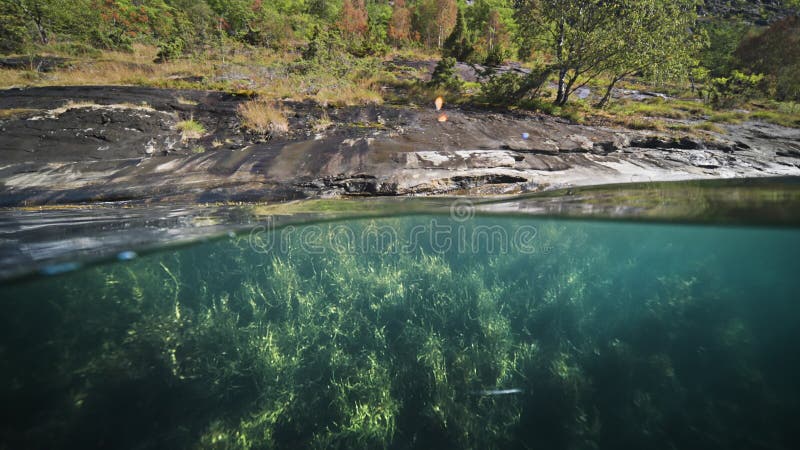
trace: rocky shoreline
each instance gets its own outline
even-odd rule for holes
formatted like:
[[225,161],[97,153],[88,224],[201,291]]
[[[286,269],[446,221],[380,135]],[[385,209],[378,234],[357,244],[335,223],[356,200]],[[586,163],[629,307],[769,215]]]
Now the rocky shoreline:
[[[172,202],[282,201],[305,198],[368,195],[493,195],[529,192],[566,187],[614,183],[748,177],[800,176],[800,130],[755,122],[724,126],[724,133],[703,133],[702,138],[687,134],[664,133],[582,125],[544,115],[445,108],[448,120],[442,123],[434,109],[387,106],[328,108],[309,102],[283,104],[289,112],[289,133],[268,138],[243,131],[235,110],[247,97],[215,92],[129,87],[50,87],[12,90],[0,91],[0,207],[121,201]],[[197,139],[185,139],[175,124],[189,118],[203,125],[207,133]]]

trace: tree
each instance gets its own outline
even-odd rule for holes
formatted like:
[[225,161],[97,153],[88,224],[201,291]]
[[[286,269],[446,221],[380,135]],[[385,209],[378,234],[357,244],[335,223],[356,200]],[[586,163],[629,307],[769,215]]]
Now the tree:
[[457,17],[458,7],[455,0],[420,0],[417,4],[415,12],[415,27],[420,34],[427,46],[441,48],[445,39],[451,32],[455,24]]
[[800,16],[790,16],[772,24],[769,28],[759,33],[745,37],[738,46],[735,53],[736,65],[751,73],[761,73],[767,75],[779,100],[800,100]]
[[710,71],[710,75],[717,77],[722,77],[730,73],[734,65],[734,53],[739,42],[745,37],[752,26],[740,19],[727,19],[714,18],[701,21],[698,25],[698,32],[703,33],[707,36],[708,45],[698,53],[701,65]]
[[472,53],[472,48],[468,41],[464,18],[460,8],[458,11],[455,25],[452,31],[443,44],[443,55],[446,57],[452,57],[459,61],[466,61]]
[[[516,32],[517,28],[514,18],[514,0],[475,0],[471,7],[467,8],[465,16],[468,30],[475,38],[475,44],[476,50],[486,56],[493,52],[499,55],[511,47],[510,36]],[[499,43],[502,48],[498,53],[494,47]]]
[[602,0],[523,0],[525,17],[535,25],[527,31],[534,31],[552,50],[558,75],[558,85],[555,105],[564,105],[574,91],[603,72],[608,57],[607,50],[609,41],[613,36],[612,28],[614,19],[620,6],[620,2],[610,2]]
[[691,28],[696,18],[695,0],[675,0],[668,2],[653,0],[523,0],[522,14],[534,25],[525,29],[525,33],[534,33],[530,38],[541,40],[551,49],[554,57],[553,65],[558,75],[558,88],[555,105],[566,105],[571,94],[602,74],[609,74],[612,78],[606,97],[602,102],[606,102],[614,85],[624,76],[642,71],[654,76],[663,76],[681,71],[688,64],[692,46]]
[[498,66],[502,64],[504,56],[503,46],[506,45],[508,38],[505,26],[501,19],[498,11],[492,10],[489,15],[485,28],[485,38],[487,53],[485,64],[489,66]]
[[393,7],[391,20],[390,20],[388,32],[389,37],[393,40],[395,45],[397,45],[401,42],[409,39],[411,35],[411,12],[407,7],[404,0],[396,0]]
[[619,11],[613,23],[613,35],[606,45],[607,60],[603,64],[610,79],[603,97],[596,106],[604,107],[609,100],[616,84],[625,77],[640,73],[651,79],[660,80],[687,76],[692,65],[692,58],[702,41],[697,40],[691,31],[697,19],[695,0],[672,0],[668,2],[660,0],[626,0],[621,2],[623,6]]
[[342,11],[339,23],[339,27],[345,37],[349,39],[359,38],[363,38],[368,29],[368,18],[364,0],[344,0]]
[[451,57],[443,57],[437,64],[434,70],[430,82],[427,84],[432,87],[438,87],[447,89],[454,93],[456,93],[460,91],[462,83],[455,71],[456,59]]
[[12,6],[16,7],[17,12],[21,15],[34,26],[40,43],[45,45],[49,43],[53,24],[61,2],[56,0],[7,0]]
[[0,52],[16,52],[22,50],[26,43],[26,37],[27,33],[25,21],[16,6],[9,2],[0,1]]

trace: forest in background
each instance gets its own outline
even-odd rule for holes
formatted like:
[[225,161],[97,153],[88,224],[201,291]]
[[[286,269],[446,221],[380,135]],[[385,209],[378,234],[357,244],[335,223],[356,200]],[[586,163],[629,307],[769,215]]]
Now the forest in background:
[[[551,107],[565,107],[579,88],[591,85],[599,94],[593,106],[607,106],[613,88],[633,78],[648,85],[669,83],[685,87],[715,108],[731,108],[756,98],[787,102],[800,101],[800,21],[797,0],[763,1],[629,0],[609,2],[597,0],[213,0],[0,0],[0,52],[10,55],[54,54],[99,59],[106,52],[138,54],[144,46],[154,49],[154,63],[205,61],[261,51],[293,64],[290,73],[328,70],[332,79],[349,79],[353,86],[327,89],[325,82],[314,81],[304,88],[320,99],[319,92],[338,91],[327,95],[334,100],[349,97],[344,103],[363,104],[384,99],[376,85],[385,85],[375,68],[374,63],[399,55],[412,59],[442,58],[427,85],[456,98],[465,91],[465,85],[453,72],[457,61],[479,68],[484,86],[472,86],[483,103],[515,107],[546,98]],[[0,74],[2,85],[36,84],[42,77],[31,74]],[[495,73],[492,69],[510,61],[521,62],[531,73]],[[231,90],[231,83],[178,86],[168,82],[164,87],[194,87]],[[253,90],[277,98],[284,98],[272,82]],[[305,83],[284,79],[283,90]],[[93,72],[92,78],[103,80],[106,74]],[[354,78],[352,70],[365,76]],[[405,95],[414,96],[414,86]]]

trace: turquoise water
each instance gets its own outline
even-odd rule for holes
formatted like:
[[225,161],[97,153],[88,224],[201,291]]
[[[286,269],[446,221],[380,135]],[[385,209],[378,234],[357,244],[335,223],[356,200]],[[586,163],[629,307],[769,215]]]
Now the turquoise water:
[[612,449],[629,448],[794,448],[796,423],[800,415],[800,276],[800,229],[549,220],[529,217],[416,216],[304,224],[278,229],[255,227],[224,239],[147,254],[60,275],[29,278],[0,284],[1,448],[476,448]]

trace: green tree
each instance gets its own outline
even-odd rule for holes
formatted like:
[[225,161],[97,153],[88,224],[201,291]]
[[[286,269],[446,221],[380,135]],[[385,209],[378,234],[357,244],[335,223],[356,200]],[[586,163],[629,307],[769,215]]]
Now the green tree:
[[525,30],[536,34],[535,38],[542,40],[545,46],[551,50],[558,75],[558,84],[555,105],[564,105],[574,91],[603,72],[608,61],[609,43],[614,41],[614,22],[622,7],[621,2],[610,2],[603,0],[523,0],[522,10],[523,17],[534,25]]
[[708,45],[698,52],[701,65],[710,71],[711,76],[720,77],[729,74],[734,67],[734,53],[739,42],[745,37],[752,26],[742,20],[734,19],[706,19],[698,22],[697,30],[707,36]]
[[415,29],[419,34],[425,45],[432,47],[441,48],[446,38],[452,31],[457,19],[458,7],[455,0],[419,0],[416,6],[414,18],[414,25]]
[[473,50],[468,38],[464,18],[461,10],[459,9],[457,13],[456,23],[452,31],[443,44],[442,54],[446,57],[452,57],[459,61],[465,61],[469,58],[473,51]]
[[20,51],[24,48],[27,40],[27,34],[26,22],[19,10],[15,5],[8,1],[2,0],[0,3],[0,52],[5,52],[12,53]]
[[444,57],[437,63],[428,86],[435,87],[441,87],[457,93],[461,90],[462,83],[455,71],[456,59],[451,57]]
[[602,107],[606,105],[610,98],[615,85],[625,77],[640,73],[652,79],[661,80],[686,76],[689,72],[696,49],[701,43],[690,31],[696,20],[696,11],[695,0],[674,0],[667,2],[659,0],[627,0],[620,2],[623,6],[618,12],[612,31],[613,35],[606,45],[607,60],[603,63],[610,78],[605,94],[597,106]]
[[688,71],[695,42],[690,30],[696,19],[695,0],[677,0],[669,2],[654,0],[523,0],[522,13],[533,25],[524,29],[530,39],[542,42],[552,53],[554,68],[558,75],[558,88],[555,105],[564,105],[575,91],[601,75],[609,75],[611,80],[601,104],[607,102],[614,85],[625,76],[641,72],[652,77],[665,77]]
[[3,0],[14,7],[14,12],[25,19],[28,23],[32,24],[36,31],[36,33],[41,44],[48,44],[50,40],[50,34],[54,25],[58,8],[60,2],[52,0]]
[[509,49],[511,42],[510,37],[517,35],[517,25],[514,19],[514,0],[475,0],[470,7],[466,8],[465,15],[468,31],[474,38],[476,50],[485,57],[492,52],[498,43],[505,49]]

